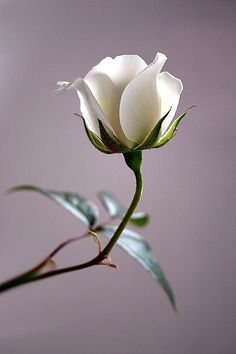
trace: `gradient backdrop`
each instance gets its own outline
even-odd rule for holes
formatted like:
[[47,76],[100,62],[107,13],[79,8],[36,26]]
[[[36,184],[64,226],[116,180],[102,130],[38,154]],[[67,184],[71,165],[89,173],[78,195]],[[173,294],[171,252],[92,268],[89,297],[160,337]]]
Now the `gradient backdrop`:
[[[73,113],[79,111],[79,101],[73,92],[57,99],[51,93],[58,79],[70,80],[85,75],[90,68],[106,56],[115,56],[119,54],[139,54],[149,63],[158,51],[166,53],[169,58],[164,68],[184,81],[184,89],[178,113],[195,103],[195,108],[181,126],[174,141],[164,148],[144,153],[145,190],[139,209],[149,212],[152,217],[150,225],[142,232],[152,245],[177,295],[178,315],[173,313],[163,292],[139,265],[118,249],[113,252],[113,260],[121,265],[119,271],[101,267],[86,270],[20,288],[0,296],[0,354],[173,354],[235,354],[235,304],[236,296],[235,273],[235,149],[235,1],[146,0],[48,1],[0,0],[0,170],[0,281],[26,269],[38,261],[65,238],[81,233],[85,228],[64,210],[38,195],[23,193],[6,197],[5,191],[16,184],[29,183],[61,190],[78,191],[95,201],[97,190],[106,189],[118,195],[123,202],[128,204],[133,194],[133,179],[120,156],[106,156],[95,150],[86,138],[80,121],[73,118]],[[93,242],[88,241],[69,248],[58,258],[59,264],[71,264],[93,256],[96,250]]]

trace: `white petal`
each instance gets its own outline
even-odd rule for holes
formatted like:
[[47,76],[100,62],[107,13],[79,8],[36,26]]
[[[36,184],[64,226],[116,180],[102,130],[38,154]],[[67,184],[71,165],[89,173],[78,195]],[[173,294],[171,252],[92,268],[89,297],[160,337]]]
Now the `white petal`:
[[85,121],[88,128],[97,135],[100,136],[98,120],[99,119],[106,124],[112,129],[109,124],[100,106],[86,83],[83,79],[79,78],[72,83],[70,87],[76,89],[79,97],[80,99],[80,109]]
[[118,139],[119,139],[120,135],[119,133],[121,129],[119,123],[119,119],[114,118],[118,116],[119,106],[119,98],[116,93],[116,89],[113,83],[109,77],[105,74],[96,72],[91,75],[86,75],[84,80],[98,103],[102,110],[106,116],[108,121],[112,127]]
[[157,77],[167,58],[163,53],[157,53],[155,60],[135,78],[129,83],[122,94],[120,106],[120,119],[123,130],[128,139],[136,142],[137,144],[142,142],[143,140],[161,117],[161,109],[160,98],[157,87]]
[[85,80],[112,127],[115,134],[121,143],[127,146],[131,143],[125,136],[120,124],[119,113],[119,109],[121,96],[124,89],[131,80],[141,71],[147,66],[143,59],[136,55],[125,55],[121,56],[118,56],[113,59],[108,56],[97,65],[85,76]]
[[158,90],[161,100],[161,117],[162,117],[167,113],[171,106],[172,108],[169,114],[162,124],[161,134],[163,134],[166,130],[171,122],[176,112],[179,101],[180,95],[183,89],[182,81],[176,78],[172,75],[167,72],[161,72],[158,78]]
[[57,84],[59,87],[53,91],[55,94],[59,96],[60,95],[66,91],[71,83],[67,81],[58,81]]
[[[123,55],[113,58],[107,57],[101,61],[98,65],[94,66],[90,72],[86,75],[85,79],[92,76],[97,73],[104,74],[109,77],[118,90],[123,91],[124,89],[131,80],[147,66],[147,65],[143,59],[137,55]],[[96,79],[95,84],[96,86]]]
[[105,116],[102,110],[85,81],[81,77],[71,82],[65,81],[58,81],[57,84],[59,88],[53,91],[56,95],[60,95],[69,89],[75,89],[80,99],[80,109],[87,126],[89,130],[90,130],[98,136],[100,137],[100,133],[98,119],[99,119],[103,122],[113,131],[113,130]]

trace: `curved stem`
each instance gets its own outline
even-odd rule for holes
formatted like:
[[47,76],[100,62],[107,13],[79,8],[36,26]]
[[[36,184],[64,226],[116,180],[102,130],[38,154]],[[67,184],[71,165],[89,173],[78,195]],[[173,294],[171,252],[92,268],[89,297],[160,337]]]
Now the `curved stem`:
[[[35,281],[39,278],[41,274],[40,273],[43,269],[54,256],[62,249],[69,244],[73,242],[75,242],[84,238],[88,236],[89,235],[89,231],[87,231],[87,232],[79,236],[71,238],[63,242],[57,247],[46,257],[38,264],[29,270],[8,280],[3,283],[0,284],[0,293],[10,289],[17,286],[34,281]],[[51,271],[48,271],[48,272],[44,274],[51,273]]]
[[[72,238],[62,243],[41,262],[35,267],[26,272],[6,281],[0,285],[0,293],[10,289],[30,282],[34,282],[39,280],[66,273],[71,272],[82,269],[101,264],[106,259],[107,259],[110,253],[126,226],[134,212],[138,204],[142,194],[143,184],[142,174],[141,171],[142,154],[139,150],[138,152],[124,154],[125,160],[127,164],[131,169],[134,173],[136,182],[136,187],[134,196],[132,201],[126,213],[118,227],[115,232],[113,236],[102,251],[99,251],[98,255],[89,261],[78,265],[58,269],[49,271],[40,274],[40,272],[50,259],[63,248],[70,243],[86,237],[90,231],[83,235],[78,237]],[[102,225],[99,225],[91,231],[96,233]],[[107,265],[116,266],[108,263]]]
[[136,180],[136,190],[132,201],[126,213],[111,239],[103,251],[102,254],[108,256],[122,233],[133,214],[138,204],[142,194],[143,184],[142,174],[140,170],[137,170],[139,171],[134,172]]

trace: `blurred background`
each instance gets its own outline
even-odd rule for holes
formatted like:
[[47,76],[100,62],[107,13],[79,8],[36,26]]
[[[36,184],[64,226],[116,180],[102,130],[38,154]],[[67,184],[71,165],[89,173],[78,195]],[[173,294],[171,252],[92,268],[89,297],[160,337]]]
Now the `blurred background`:
[[[178,315],[173,312],[163,292],[143,269],[119,249],[114,249],[112,260],[120,265],[119,271],[103,267],[93,268],[25,286],[3,294],[0,298],[0,354],[68,354],[172,354],[235,354],[235,303],[236,295],[235,272],[235,142],[236,120],[234,107],[235,93],[235,1],[141,0],[74,0],[60,1],[0,0],[0,225],[0,281],[32,266],[64,239],[82,233],[85,227],[63,209],[38,195],[23,193],[8,196],[4,193],[9,187],[26,183],[54,189],[78,192],[98,203],[96,192],[104,189],[111,191],[126,205],[130,202],[134,187],[133,178],[120,155],[108,156],[100,153],[89,143],[79,119],[73,119],[73,112],[79,112],[79,100],[72,91],[57,99],[52,93],[57,80],[71,80],[86,73],[104,57],[122,54],[138,54],[150,63],[158,50],[167,53],[168,59],[164,69],[183,80],[184,88],[178,113],[195,104],[195,108],[182,123],[174,140],[163,149],[144,152],[144,167],[145,189],[139,209],[151,213],[151,221],[148,227],[139,231],[151,244],[175,291],[177,301]],[[91,240],[67,248],[58,259],[59,264],[67,265],[90,258],[96,251],[96,246]],[[101,220],[106,216],[102,211]]]

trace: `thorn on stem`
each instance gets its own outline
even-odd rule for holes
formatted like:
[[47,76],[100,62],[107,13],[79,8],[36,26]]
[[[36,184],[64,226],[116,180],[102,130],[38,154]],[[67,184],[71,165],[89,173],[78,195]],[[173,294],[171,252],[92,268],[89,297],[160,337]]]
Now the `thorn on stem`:
[[102,255],[102,260],[97,264],[99,265],[103,265],[108,266],[112,268],[119,269],[118,265],[112,262],[111,257],[108,255],[104,255],[103,257]]
[[110,267],[115,269],[119,269],[119,266],[116,264],[109,262],[103,261],[99,263],[98,264],[98,265],[102,265]]
[[57,267],[57,265],[53,258],[50,258],[48,261],[49,267],[50,265],[51,270],[55,270]]
[[48,271],[53,271],[57,269],[57,265],[55,261],[54,262],[53,258],[49,258],[44,265],[42,269],[43,273],[47,272]]

